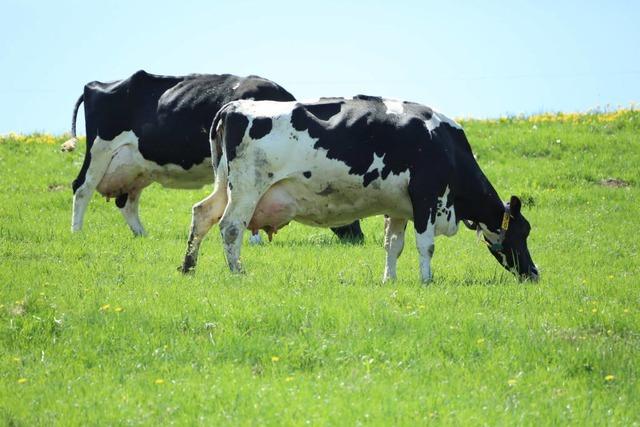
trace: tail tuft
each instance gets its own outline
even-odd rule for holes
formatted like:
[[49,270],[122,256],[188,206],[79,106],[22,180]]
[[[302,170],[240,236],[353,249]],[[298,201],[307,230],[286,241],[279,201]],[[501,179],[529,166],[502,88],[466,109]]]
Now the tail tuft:
[[78,141],[76,135],[76,125],[77,113],[79,108],[81,104],[84,100],[84,93],[78,99],[75,104],[72,117],[71,130],[71,134],[72,138],[64,142],[61,146],[61,151],[66,152],[70,152],[75,150]]
[[76,137],[72,137],[72,138],[64,142],[61,146],[61,151],[66,152],[70,152],[75,150],[78,140]]

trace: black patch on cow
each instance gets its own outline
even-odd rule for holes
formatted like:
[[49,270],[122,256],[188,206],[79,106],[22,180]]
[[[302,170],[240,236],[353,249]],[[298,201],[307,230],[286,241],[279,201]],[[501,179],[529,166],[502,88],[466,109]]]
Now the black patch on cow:
[[379,173],[378,169],[376,169],[372,171],[365,174],[363,178],[363,183],[364,187],[366,187],[373,181],[379,177]]
[[269,178],[271,178],[275,175],[271,172],[269,172],[268,175]]
[[270,132],[272,128],[272,119],[267,117],[258,117],[253,119],[252,125],[249,132],[250,137],[255,140],[262,138]]
[[312,174],[311,171],[306,171],[304,172],[303,173],[304,177],[308,179],[311,178]]
[[324,121],[328,121],[332,117],[339,113],[341,109],[343,103],[340,101],[335,101],[330,103],[326,103],[310,104],[306,106],[306,110],[314,116]]
[[121,209],[125,207],[127,201],[128,195],[129,194],[122,194],[118,196],[117,196],[115,200],[115,203],[117,207]]
[[229,190],[233,190],[233,186],[231,182],[228,183]]
[[241,143],[246,131],[249,121],[247,117],[243,114],[232,111],[226,114],[225,122],[225,142],[224,140],[228,162],[231,162],[236,156],[236,149]]

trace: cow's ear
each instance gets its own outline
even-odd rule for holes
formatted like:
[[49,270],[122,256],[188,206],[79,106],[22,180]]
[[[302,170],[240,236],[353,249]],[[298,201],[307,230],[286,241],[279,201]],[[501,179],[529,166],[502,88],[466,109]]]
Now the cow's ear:
[[516,196],[511,196],[510,201],[510,205],[511,215],[515,217],[519,215],[521,210],[521,203],[520,199]]

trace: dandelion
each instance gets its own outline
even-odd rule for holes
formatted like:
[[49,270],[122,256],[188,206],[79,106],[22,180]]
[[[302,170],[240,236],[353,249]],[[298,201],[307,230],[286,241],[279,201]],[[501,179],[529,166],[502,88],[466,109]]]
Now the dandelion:
[[280,357],[276,356],[272,356],[271,359],[272,363],[273,361],[274,363],[279,361],[280,359]]
[[614,276],[613,275],[609,275],[608,278],[609,280],[610,278],[610,280],[614,278]]
[[285,378],[285,382],[289,382],[293,381],[294,378],[291,376],[289,376]]
[[110,304],[105,304],[100,307],[99,311],[108,311],[110,308]]
[[509,379],[507,382],[510,387],[514,386],[515,384],[516,386],[517,380],[515,379]]
[[606,376],[605,377],[605,381],[611,382],[612,381],[615,379],[615,376],[610,374]]
[[594,308],[590,311],[592,311],[592,313],[597,313],[598,311],[598,309]]
[[624,308],[626,309],[623,309],[623,313],[629,313],[629,309],[628,308]]
[[484,338],[480,338],[477,340],[477,344],[480,345],[484,343],[485,341],[485,339]]
[[21,378],[17,380],[18,384],[24,384],[28,382],[29,381],[25,378]]
[[16,363],[20,363],[21,361],[22,360],[18,357],[14,357],[13,356],[12,361]]
[[122,312],[124,310],[123,308],[118,306],[119,307],[117,307],[113,310],[118,313]]
[[159,378],[155,380],[155,384],[160,385],[165,383],[165,380],[160,378]]

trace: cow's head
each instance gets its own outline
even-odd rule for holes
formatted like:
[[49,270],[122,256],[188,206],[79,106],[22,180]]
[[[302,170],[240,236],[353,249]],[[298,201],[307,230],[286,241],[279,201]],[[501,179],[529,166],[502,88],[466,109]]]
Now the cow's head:
[[497,238],[489,238],[485,233],[485,239],[492,254],[505,268],[513,273],[521,279],[527,279],[537,281],[540,277],[536,266],[533,262],[527,246],[527,241],[531,228],[529,223],[521,212],[521,202],[518,197],[512,196],[509,203],[505,207],[505,211],[501,223],[501,228]]

